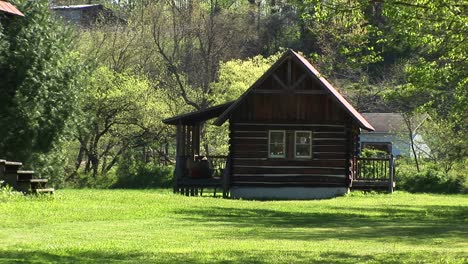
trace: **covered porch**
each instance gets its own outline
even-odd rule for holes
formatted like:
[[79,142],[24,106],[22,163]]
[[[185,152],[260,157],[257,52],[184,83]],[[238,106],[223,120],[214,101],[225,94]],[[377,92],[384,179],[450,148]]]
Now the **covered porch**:
[[206,121],[217,117],[229,107],[233,102],[228,103],[189,113],[163,120],[164,124],[176,125],[176,163],[173,182],[173,192],[189,196],[196,196],[201,195],[208,190],[212,191],[214,197],[218,192],[222,193],[223,199],[229,196],[229,186],[230,164],[229,156],[225,155],[207,155],[201,152],[201,131],[202,127]]

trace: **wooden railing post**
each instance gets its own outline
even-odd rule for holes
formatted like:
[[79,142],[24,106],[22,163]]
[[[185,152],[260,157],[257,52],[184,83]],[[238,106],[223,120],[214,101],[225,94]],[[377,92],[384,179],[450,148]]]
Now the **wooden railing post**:
[[390,155],[389,164],[389,172],[390,176],[389,183],[389,192],[392,193],[393,193],[394,189],[393,185],[394,181],[394,171],[395,173],[394,164],[394,159],[393,155]]
[[230,181],[231,167],[231,159],[229,154],[226,160],[226,164],[225,167],[223,171],[222,179],[223,191],[223,198],[227,198],[228,197]]
[[185,128],[182,124],[178,124],[177,126],[176,135],[176,163],[173,180],[173,190],[174,194],[179,192],[179,187],[178,182],[180,178],[182,178],[185,171],[185,156],[184,158],[185,151],[184,153],[185,147],[185,137],[184,133]]

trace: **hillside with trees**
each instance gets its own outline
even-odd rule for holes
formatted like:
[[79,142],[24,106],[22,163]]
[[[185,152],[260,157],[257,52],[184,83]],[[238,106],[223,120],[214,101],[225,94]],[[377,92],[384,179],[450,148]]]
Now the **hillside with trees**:
[[[56,186],[93,187],[125,187],[123,183],[135,178],[149,179],[138,187],[154,187],[166,184],[173,163],[175,131],[161,122],[165,118],[190,111],[199,110],[237,98],[275,61],[284,49],[291,48],[300,52],[311,61],[360,112],[400,112],[408,119],[422,113],[431,116],[423,129],[431,152],[423,156],[401,161],[399,171],[403,187],[416,191],[409,186],[429,184],[442,186],[440,192],[468,190],[468,34],[468,3],[454,0],[377,0],[373,1],[355,0],[288,0],[174,0],[160,1],[128,0],[124,1],[72,0],[35,1],[11,0],[26,16],[7,20],[0,14],[0,115],[0,152],[3,158],[24,161],[53,180]],[[120,23],[107,23],[104,17],[90,27],[65,22],[50,10],[53,5],[101,4],[119,18]],[[226,152],[226,135],[221,128],[205,126],[202,132],[204,153],[222,154]],[[167,180],[153,180],[151,174]]]

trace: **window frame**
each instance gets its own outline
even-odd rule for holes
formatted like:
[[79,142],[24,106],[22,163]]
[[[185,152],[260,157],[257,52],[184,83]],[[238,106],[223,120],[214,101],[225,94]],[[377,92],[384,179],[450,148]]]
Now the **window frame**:
[[[312,149],[313,135],[312,131],[308,130],[295,130],[294,133],[294,158],[297,159],[311,159],[312,157]],[[299,133],[308,133],[310,137],[309,150],[309,155],[307,156],[301,156],[303,155],[298,156],[297,153],[297,145],[301,143],[297,143],[297,134]],[[305,145],[307,144],[302,144]]]
[[[286,158],[286,130],[268,130],[268,158],[274,158],[272,159],[282,158]],[[281,132],[283,135],[283,143],[282,141],[283,149],[283,154],[281,155],[272,155],[271,152],[271,145],[273,144],[271,141],[271,133],[273,132]]]

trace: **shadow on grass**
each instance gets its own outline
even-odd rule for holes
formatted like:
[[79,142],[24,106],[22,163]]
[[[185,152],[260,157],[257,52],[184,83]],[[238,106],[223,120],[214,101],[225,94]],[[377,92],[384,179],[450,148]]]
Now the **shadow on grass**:
[[[468,229],[466,229],[468,214],[466,207],[458,206],[403,206],[399,205],[398,208],[377,207],[372,209],[355,207],[333,207],[330,212],[287,212],[269,209],[210,207],[186,209],[176,212],[183,215],[183,218],[189,221],[195,221],[208,226],[225,225],[241,228],[246,228],[250,227],[249,231],[239,231],[232,236],[236,239],[260,238],[269,239],[306,240],[325,240],[329,239],[348,240],[371,240],[384,242],[411,243],[418,244],[429,239],[450,239],[450,243],[463,243],[468,236]],[[219,236],[224,237],[225,233]]]
[[401,263],[403,259],[408,263],[421,263],[425,261],[438,262],[449,262],[463,259],[463,256],[445,256],[436,253],[412,254],[396,254],[388,253],[373,255],[360,255],[334,251],[317,253],[290,250],[286,251],[267,251],[253,250],[245,251],[213,252],[209,253],[205,252],[181,253],[158,252],[150,253],[126,253],[112,252],[90,251],[70,252],[65,255],[61,255],[39,251],[10,251],[0,250],[0,263],[169,263],[224,263],[228,264],[235,263],[251,263],[255,264],[270,263],[308,263],[312,264],[321,263],[336,263],[340,264],[349,263],[377,263],[392,264]]

